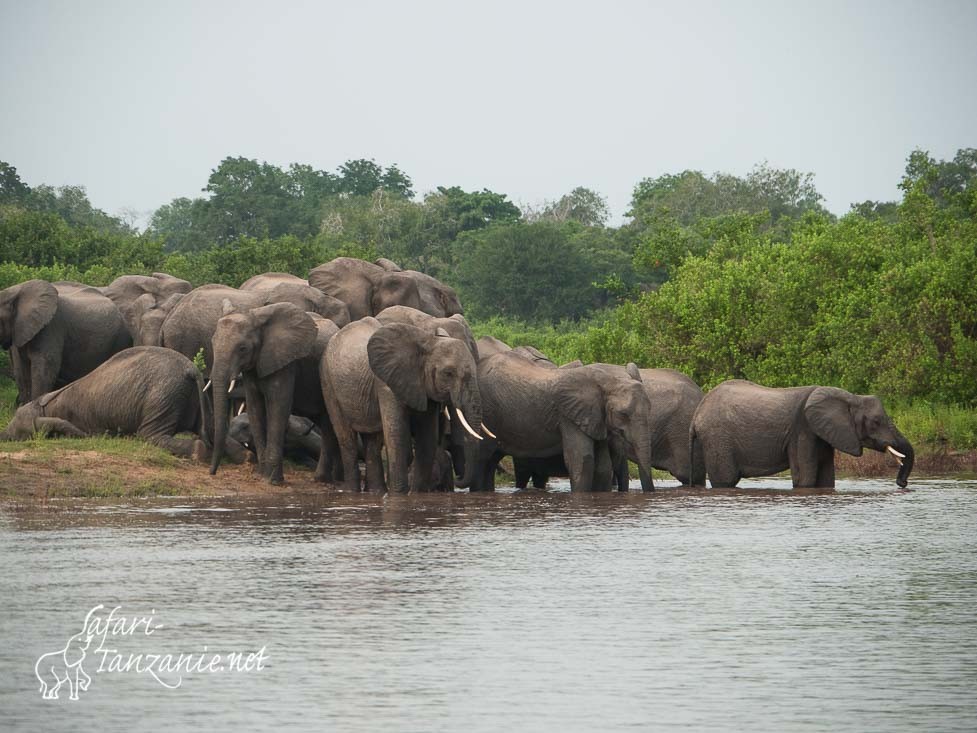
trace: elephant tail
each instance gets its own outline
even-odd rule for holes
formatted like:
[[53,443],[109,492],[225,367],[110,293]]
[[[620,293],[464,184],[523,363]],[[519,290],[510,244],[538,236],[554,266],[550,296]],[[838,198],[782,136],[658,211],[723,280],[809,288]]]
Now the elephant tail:
[[705,487],[706,483],[706,473],[703,450],[701,440],[697,434],[694,422],[690,426],[689,442],[690,458],[689,470],[690,474],[689,485],[693,487]]
[[196,375],[197,393],[199,404],[199,418],[201,423],[198,434],[206,445],[211,448],[214,446],[214,425],[212,403],[209,395],[204,392],[204,380],[203,376],[198,370]]

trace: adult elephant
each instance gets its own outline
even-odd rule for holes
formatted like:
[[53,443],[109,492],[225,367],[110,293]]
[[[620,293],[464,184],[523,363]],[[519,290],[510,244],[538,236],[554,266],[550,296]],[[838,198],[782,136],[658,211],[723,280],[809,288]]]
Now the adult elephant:
[[404,305],[421,310],[421,299],[415,279],[401,271],[388,271],[375,264],[354,258],[340,257],[316,267],[309,274],[309,284],[329,296],[336,298],[347,305],[350,319],[356,320],[369,316],[374,316],[386,308],[395,305]]
[[[914,448],[895,426],[877,397],[858,395],[834,387],[810,386],[791,388],[769,388],[743,380],[731,380],[721,384],[707,394],[694,413],[690,433],[692,466],[698,465],[698,454],[702,454],[705,470],[713,487],[734,487],[741,478],[771,475],[790,468],[794,488],[831,488],[835,486],[834,457],[835,449],[858,457],[867,448],[891,453],[901,465],[896,484],[905,488],[914,462]],[[692,476],[693,485],[705,485],[705,473]]]
[[214,354],[212,340],[219,320],[225,313],[224,301],[228,301],[234,310],[241,312],[279,302],[287,302],[297,306],[302,312],[313,312],[326,317],[333,309],[333,302],[313,287],[284,283],[271,289],[244,291],[226,286],[212,284],[199,287],[183,297],[163,322],[160,333],[160,345],[173,349],[192,359],[202,348],[204,352],[205,375],[209,377],[214,363]]
[[437,317],[447,317],[457,314],[463,314],[462,306],[455,290],[451,287],[431,276],[417,270],[404,270],[387,258],[380,258],[375,261],[376,264],[389,272],[400,272],[406,274],[416,282],[421,302],[420,310]]
[[[202,395],[202,379],[191,361],[176,352],[158,347],[133,347],[118,353],[89,374],[56,391],[45,394],[18,409],[10,423],[0,436],[2,440],[26,440],[37,430],[73,437],[102,434],[135,435],[177,455],[205,459],[209,453],[206,407]],[[196,433],[197,439],[175,437],[184,432]],[[243,453],[234,452],[235,459],[243,460]]]
[[18,388],[18,403],[25,403],[89,373],[113,355],[131,345],[131,339],[118,309],[114,303],[96,289],[74,283],[53,284],[40,280],[30,280],[0,291],[0,347],[10,350],[13,372]]
[[[140,275],[125,275],[117,278],[107,286],[98,289],[115,303],[126,324],[135,345],[158,345],[158,326],[177,301],[171,300],[172,296],[182,296],[192,291],[192,285],[187,281],[165,273],[154,273],[150,276]],[[166,309],[156,313],[152,313],[162,307],[164,303],[168,303]],[[157,340],[151,339],[154,332]],[[154,326],[150,328],[150,322],[154,322]],[[149,312],[154,314],[148,317]]]
[[[428,489],[433,479],[437,452],[439,415],[447,406],[475,440],[481,440],[482,409],[475,361],[467,345],[441,329],[435,333],[407,323],[381,324],[376,318],[368,317],[347,325],[331,340],[326,350],[321,370],[323,377],[322,389],[343,456],[344,486],[347,490],[359,490],[356,442],[357,433],[364,437],[367,462],[367,489],[379,491],[385,488],[379,456],[380,437],[386,447],[389,477],[385,484],[393,492]],[[470,455],[474,461],[474,443]]]
[[498,458],[507,454],[516,459],[546,459],[562,455],[570,478],[571,491],[610,490],[613,474],[608,440],[615,439],[634,450],[640,468],[650,471],[652,437],[649,433],[650,407],[640,381],[631,375],[621,378],[591,366],[562,369],[543,366],[515,352],[503,352],[479,361],[478,375],[485,418],[497,438],[487,440],[481,449],[477,466],[466,461],[465,474],[459,485],[476,490],[494,489],[494,471]]
[[[276,272],[270,272],[253,276],[240,285],[240,290],[247,291],[285,291],[289,286],[297,292],[304,292],[304,288],[310,287],[309,282],[290,273]],[[324,297],[316,312],[320,315],[331,320],[340,328],[350,322],[349,309],[343,301],[324,293]]]
[[[332,321],[302,310],[292,303],[278,303],[241,311],[225,298],[213,338],[214,361],[211,376],[214,395],[214,424],[215,444],[223,447],[227,432],[229,412],[228,395],[238,374],[242,374],[251,433],[258,459],[259,473],[271,484],[280,484],[283,480],[283,461],[286,434],[292,413],[317,421],[321,437],[316,479],[324,482],[333,478],[331,460],[334,455],[331,425],[328,420],[321,390],[318,365],[328,342],[339,330]],[[210,472],[215,474],[223,456],[220,446],[214,452]]]

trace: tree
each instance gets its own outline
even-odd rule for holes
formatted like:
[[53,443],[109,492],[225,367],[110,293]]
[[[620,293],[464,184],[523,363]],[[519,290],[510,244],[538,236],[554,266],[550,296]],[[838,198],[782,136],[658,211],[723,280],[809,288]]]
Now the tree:
[[368,196],[378,189],[382,188],[390,193],[408,198],[413,198],[412,180],[395,165],[390,166],[385,170],[372,159],[357,159],[347,161],[339,168],[339,190],[352,196]]
[[555,202],[546,202],[540,212],[530,212],[526,218],[530,220],[548,220],[560,223],[569,221],[573,221],[586,226],[604,226],[611,215],[605,198],[593,190],[583,187],[576,187],[570,193],[566,194]]
[[147,228],[147,232],[163,240],[166,251],[197,251],[205,248],[212,243],[206,238],[204,228],[208,201],[199,198],[191,200],[185,197],[180,197],[158,208],[153,214]]
[[21,204],[25,203],[31,191],[30,187],[26,184],[22,182],[15,167],[5,162],[0,161],[0,204]]

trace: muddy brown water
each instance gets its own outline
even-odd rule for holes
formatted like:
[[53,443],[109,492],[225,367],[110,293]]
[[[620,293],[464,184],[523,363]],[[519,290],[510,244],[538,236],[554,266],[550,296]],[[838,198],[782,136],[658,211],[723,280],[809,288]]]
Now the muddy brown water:
[[[376,731],[616,730],[627,729],[817,731],[974,731],[977,721],[977,481],[918,480],[904,493],[889,479],[841,481],[834,492],[791,492],[783,480],[750,480],[748,490],[695,492],[669,488],[650,494],[570,495],[563,485],[547,492],[380,497],[334,494],[236,499],[155,499],[118,502],[73,501],[0,508],[0,729],[7,730],[335,730]],[[73,702],[64,684],[57,700],[42,700],[34,665],[40,655],[63,648],[98,603],[127,620],[152,615],[153,634],[109,634],[93,641],[82,664],[93,681]],[[112,648],[121,654],[245,654],[265,648],[261,669],[187,672],[171,690],[147,672],[98,670]]]

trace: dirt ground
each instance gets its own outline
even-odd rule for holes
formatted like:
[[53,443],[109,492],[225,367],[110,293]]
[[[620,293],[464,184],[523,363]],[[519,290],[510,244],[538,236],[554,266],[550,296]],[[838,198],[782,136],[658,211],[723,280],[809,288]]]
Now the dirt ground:
[[[0,453],[0,498],[37,499],[60,497],[121,497],[171,495],[202,496],[232,496],[298,493],[319,493],[332,487],[314,482],[312,471],[286,464],[284,486],[271,486],[257,476],[255,464],[223,465],[216,475],[210,476],[207,465],[177,458],[149,461],[140,456],[130,457],[91,450],[59,449],[41,454],[28,450]],[[839,477],[872,477],[895,476],[898,469],[893,457],[867,450],[861,459],[836,453],[836,461]],[[965,453],[944,455],[922,455],[918,457],[913,475],[977,474],[977,450]]]

